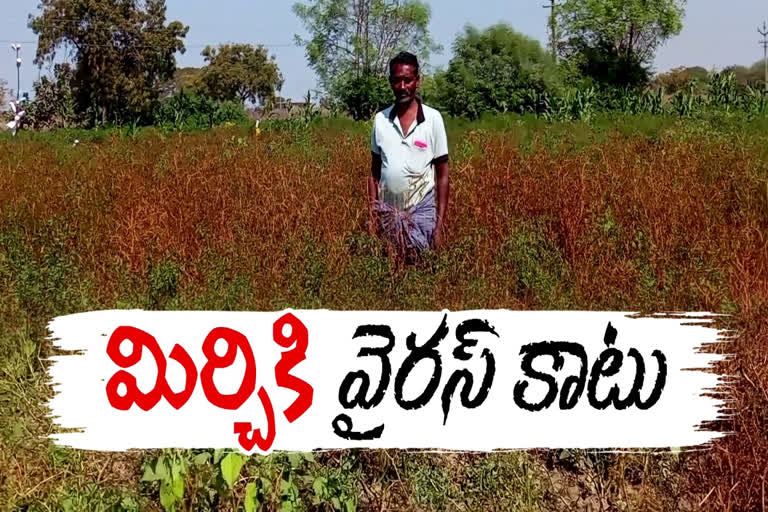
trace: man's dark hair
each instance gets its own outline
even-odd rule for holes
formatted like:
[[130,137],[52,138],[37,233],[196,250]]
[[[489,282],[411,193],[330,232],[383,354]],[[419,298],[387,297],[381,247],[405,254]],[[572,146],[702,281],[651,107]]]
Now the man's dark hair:
[[411,65],[414,69],[415,76],[419,76],[419,63],[417,57],[413,54],[408,52],[402,51],[390,60],[389,69],[390,75],[392,75],[394,68],[395,64],[407,65]]

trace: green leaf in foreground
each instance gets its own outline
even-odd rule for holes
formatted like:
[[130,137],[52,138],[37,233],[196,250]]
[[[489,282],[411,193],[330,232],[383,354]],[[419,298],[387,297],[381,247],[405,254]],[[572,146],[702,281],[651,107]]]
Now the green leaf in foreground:
[[222,473],[222,476],[229,487],[232,488],[239,474],[244,463],[244,458],[242,455],[235,453],[231,453],[222,458],[220,465]]
[[255,512],[256,508],[259,504],[257,494],[257,489],[255,483],[252,482],[247,484],[245,491],[245,495],[244,502],[245,512]]

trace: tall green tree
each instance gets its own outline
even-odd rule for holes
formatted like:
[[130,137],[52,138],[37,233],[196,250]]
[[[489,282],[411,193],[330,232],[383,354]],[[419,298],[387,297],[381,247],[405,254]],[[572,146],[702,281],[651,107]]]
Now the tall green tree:
[[431,15],[430,7],[420,0],[312,0],[307,3],[296,3],[293,7],[294,13],[300,18],[309,34],[307,39],[296,36],[297,43],[305,48],[308,62],[319,78],[320,87],[334,99],[346,104],[349,110],[364,115],[374,105],[390,102],[392,98],[386,83],[382,86],[379,81],[386,81],[388,62],[397,52],[405,50],[417,55],[425,63],[432,52],[439,51],[441,47],[432,40],[428,28]]
[[284,81],[274,56],[269,56],[266,47],[247,44],[224,44],[216,48],[206,47],[202,53],[207,64],[200,72],[197,82],[198,90],[210,97],[221,101],[259,102],[263,104],[275,98],[276,91],[281,89]]
[[39,38],[35,62],[39,64],[53,60],[58,50],[64,49],[71,52],[75,65],[73,84],[78,112],[87,114],[93,122],[121,122],[151,119],[151,110],[156,106],[162,85],[172,79],[176,65],[174,53],[184,51],[183,39],[189,29],[177,20],[166,24],[166,0],[39,0],[40,15],[30,17],[29,26]]
[[658,47],[671,37],[680,33],[684,14],[685,0],[564,0],[557,10],[558,22],[566,41],[563,46],[565,56],[571,59],[583,74],[610,85],[634,85],[648,80],[650,75],[650,65]]
[[545,93],[554,92],[559,85],[559,74],[551,55],[537,41],[515,31],[508,24],[498,24],[483,30],[468,26],[463,34],[457,38],[453,45],[454,55],[446,71],[432,77],[425,92],[433,101],[453,115],[475,118],[485,113],[522,112],[538,110],[538,99]]
[[629,58],[634,57],[645,63],[652,59],[657,48],[669,38],[681,32],[685,0],[565,0],[557,10],[560,26],[567,38],[574,38],[585,42],[594,47],[607,42],[618,54]]

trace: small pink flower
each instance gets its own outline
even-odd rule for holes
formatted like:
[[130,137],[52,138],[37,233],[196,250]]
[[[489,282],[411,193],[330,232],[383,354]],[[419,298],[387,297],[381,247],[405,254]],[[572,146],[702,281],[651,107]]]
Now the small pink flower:
[[420,148],[426,149],[427,147],[427,143],[423,141],[419,140],[416,140],[415,143],[416,146]]

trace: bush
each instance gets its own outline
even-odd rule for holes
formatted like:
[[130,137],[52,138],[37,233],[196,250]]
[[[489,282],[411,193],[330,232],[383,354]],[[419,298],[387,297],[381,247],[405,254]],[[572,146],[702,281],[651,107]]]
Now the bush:
[[227,122],[238,122],[246,119],[245,109],[241,103],[228,101],[224,102],[218,102],[206,96],[197,94],[189,94],[182,90],[163,103],[156,113],[154,123],[160,126],[177,130],[209,128]]
[[53,80],[45,76],[34,83],[35,99],[26,108],[26,115],[25,124],[36,129],[57,128],[69,128],[77,125],[79,121],[76,111],[76,106],[73,88],[74,71],[68,63],[55,64]]
[[367,73],[357,77],[352,77],[341,81],[335,94],[348,112],[355,120],[369,120],[373,114],[392,104],[393,100],[392,92],[386,77],[372,73]]
[[620,54],[611,44],[604,42],[593,47],[579,40],[571,42],[569,54],[564,64],[569,67],[581,77],[589,80],[596,86],[602,88],[642,88],[650,82],[650,71],[641,59],[634,55],[628,56]]
[[455,56],[451,61],[444,77],[437,75],[438,84],[445,80],[437,102],[452,115],[476,118],[485,113],[526,112],[539,110],[540,106],[536,99],[542,94],[551,94],[557,90],[560,82],[558,71],[550,56],[537,41],[516,32],[506,24],[498,24],[482,32],[472,27],[466,27],[464,35],[457,38],[454,47]]

